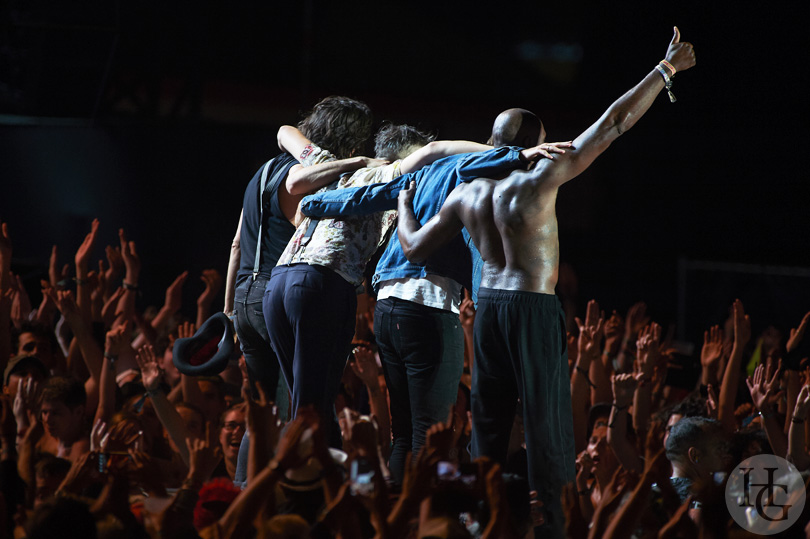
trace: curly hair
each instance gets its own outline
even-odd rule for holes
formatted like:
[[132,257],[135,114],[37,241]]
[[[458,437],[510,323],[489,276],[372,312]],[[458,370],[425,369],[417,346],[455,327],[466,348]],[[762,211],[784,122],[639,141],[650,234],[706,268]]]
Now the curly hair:
[[390,123],[385,125],[379,130],[375,136],[375,157],[392,161],[407,156],[414,147],[420,147],[424,146],[435,139],[435,135],[420,131],[414,127],[405,124],[399,125]]
[[331,96],[323,99],[317,103],[306,117],[298,124],[298,128],[304,136],[322,148],[332,153],[339,159],[347,158],[357,153],[361,153],[366,142],[371,135],[373,119],[371,111],[365,103],[344,96]]

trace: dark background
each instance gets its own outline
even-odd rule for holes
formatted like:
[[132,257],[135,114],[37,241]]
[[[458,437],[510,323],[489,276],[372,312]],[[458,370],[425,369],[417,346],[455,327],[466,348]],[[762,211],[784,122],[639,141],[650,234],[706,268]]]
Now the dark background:
[[[634,301],[645,300],[653,317],[664,324],[680,320],[679,334],[693,340],[707,324],[720,322],[734,297],[743,298],[758,330],[770,322],[786,332],[810,307],[810,254],[806,160],[808,141],[808,33],[794,4],[620,2],[492,3],[486,8],[466,2],[202,2],[28,1],[8,0],[0,6],[0,220],[9,223],[14,243],[14,270],[24,275],[33,295],[53,244],[59,245],[61,261],[70,261],[94,217],[101,219],[99,258],[122,226],[136,243],[144,263],[144,304],[161,302],[166,285],[182,270],[225,269],[246,183],[263,162],[277,153],[275,134],[279,125],[294,123],[322,96],[341,93],[369,103],[377,121],[407,122],[437,132],[440,137],[485,141],[496,113],[508,107],[526,107],[542,117],[550,140],[568,140],[580,133],[663,57],[675,23],[696,49],[698,66],[675,78],[675,105],[662,93],[647,115],[578,178],[561,189],[558,204],[562,257],[577,274],[576,304],[580,313],[592,296],[608,310],[626,310]],[[203,284],[192,277],[184,287],[189,313]]]

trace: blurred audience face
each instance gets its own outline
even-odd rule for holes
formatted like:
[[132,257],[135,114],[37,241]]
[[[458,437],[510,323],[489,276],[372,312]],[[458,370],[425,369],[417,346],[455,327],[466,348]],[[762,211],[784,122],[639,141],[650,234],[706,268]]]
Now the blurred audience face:
[[225,458],[235,462],[238,456],[239,448],[246,429],[246,412],[244,408],[237,408],[229,411],[225,414],[223,424],[220,430],[220,434],[219,441]]
[[664,448],[666,445],[666,443],[673,426],[684,417],[682,414],[671,414],[668,420],[667,424],[665,428],[665,432],[663,442]]
[[50,340],[43,336],[30,332],[22,332],[19,337],[17,354],[33,355],[38,357],[48,369],[53,369],[56,365],[56,361]]
[[593,430],[587,446],[587,451],[594,464],[592,472],[601,471],[608,471],[612,473],[617,464],[615,456],[607,441],[608,426],[599,424],[593,428]]
[[84,421],[84,406],[78,406],[72,410],[67,405],[60,401],[44,401],[41,406],[41,417],[43,423],[52,437],[60,440],[72,437],[81,432]]
[[34,367],[26,366],[16,368],[15,372],[9,375],[8,384],[3,389],[3,393],[9,395],[12,403],[17,393],[19,383],[22,379],[23,386],[27,385],[29,379],[40,384],[45,380],[40,370]]
[[725,471],[730,462],[729,444],[725,437],[721,434],[716,434],[706,441],[704,449],[701,453],[699,459],[696,463],[700,473],[705,474],[712,474],[716,472]]
[[34,509],[38,508],[46,500],[53,496],[64,479],[64,476],[50,476],[37,474],[35,479],[36,485],[34,504]]

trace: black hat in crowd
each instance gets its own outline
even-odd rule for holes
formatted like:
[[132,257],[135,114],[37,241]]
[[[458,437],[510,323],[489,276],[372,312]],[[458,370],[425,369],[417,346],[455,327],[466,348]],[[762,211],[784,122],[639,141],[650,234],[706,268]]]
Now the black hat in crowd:
[[230,321],[224,313],[218,312],[205,321],[192,337],[177,339],[174,344],[173,351],[173,363],[182,374],[193,376],[214,376],[223,371],[234,352],[234,332]]

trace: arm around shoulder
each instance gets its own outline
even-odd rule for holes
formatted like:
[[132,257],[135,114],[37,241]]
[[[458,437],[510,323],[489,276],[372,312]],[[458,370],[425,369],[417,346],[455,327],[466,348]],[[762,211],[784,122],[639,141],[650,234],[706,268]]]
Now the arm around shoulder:
[[493,149],[493,147],[483,144],[467,141],[433,141],[411,154],[402,161],[401,168],[402,173],[407,173],[415,171],[439,159],[453,155],[464,153],[470,153],[484,151]]
[[463,225],[457,213],[456,206],[466,185],[459,186],[450,194],[438,213],[422,227],[413,210],[412,203],[415,190],[415,182],[411,182],[409,187],[399,192],[398,211],[398,223],[397,232],[403,252],[408,260],[415,263],[422,263],[434,252],[461,232]]

